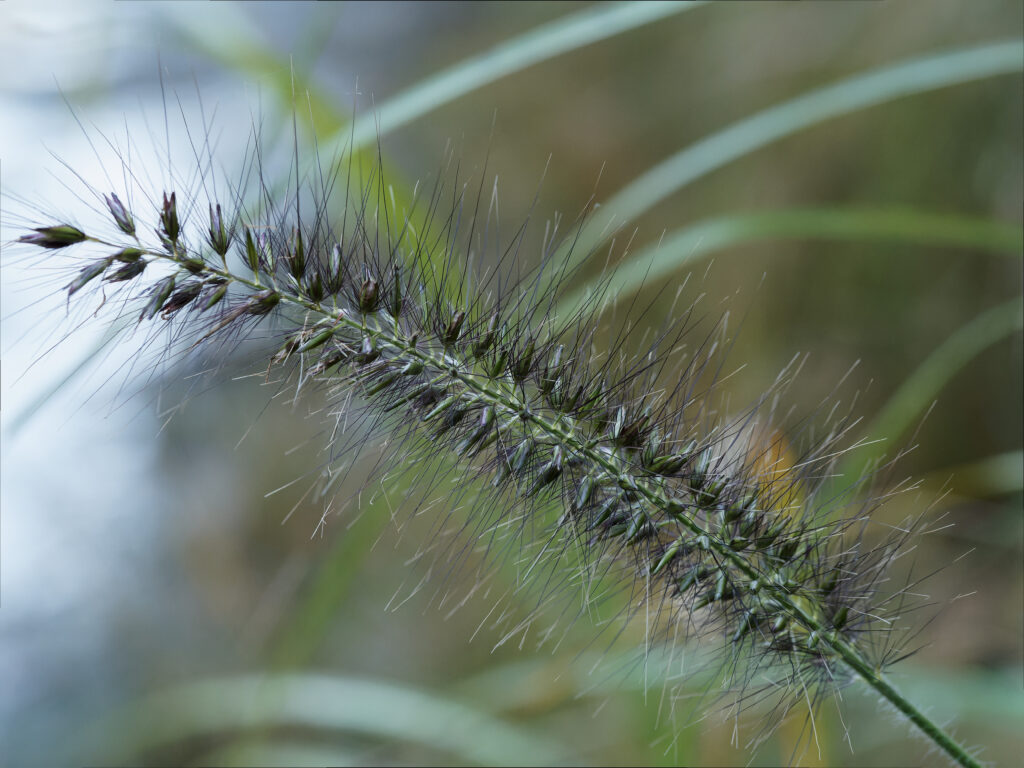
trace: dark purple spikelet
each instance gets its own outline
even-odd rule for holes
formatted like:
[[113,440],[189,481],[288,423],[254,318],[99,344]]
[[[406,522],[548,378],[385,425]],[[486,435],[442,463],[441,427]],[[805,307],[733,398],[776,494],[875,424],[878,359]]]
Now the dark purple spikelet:
[[32,233],[20,236],[18,242],[24,243],[50,249],[61,249],[85,240],[86,236],[81,230],[69,225],[64,224],[37,228]]
[[103,196],[112,217],[118,227],[123,233],[131,236],[135,236],[135,226],[134,219],[124,206],[116,194],[112,194],[108,196]]

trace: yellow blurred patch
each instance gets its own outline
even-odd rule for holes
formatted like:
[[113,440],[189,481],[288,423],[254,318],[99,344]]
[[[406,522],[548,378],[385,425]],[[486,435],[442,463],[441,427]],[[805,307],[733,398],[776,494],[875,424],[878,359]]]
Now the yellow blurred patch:
[[781,515],[792,515],[801,508],[805,500],[802,483],[798,482],[795,470],[797,459],[785,434],[780,429],[774,429],[762,438],[752,440],[748,446],[747,457],[748,464],[761,489],[759,495],[762,504]]

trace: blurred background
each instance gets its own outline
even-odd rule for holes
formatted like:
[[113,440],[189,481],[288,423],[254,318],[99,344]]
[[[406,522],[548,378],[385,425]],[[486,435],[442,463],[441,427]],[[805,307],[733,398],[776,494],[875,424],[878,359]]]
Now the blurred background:
[[[448,142],[466,171],[498,178],[502,226],[510,235],[540,191],[527,253],[539,254],[544,221],[561,212],[571,221],[593,196],[633,240],[622,264],[669,264],[661,278],[636,289],[659,322],[672,308],[656,289],[684,282],[711,315],[728,309],[738,327],[729,360],[743,370],[723,385],[732,403],[751,402],[797,353],[809,357],[783,398],[801,414],[834,397],[862,416],[853,438],[879,441],[856,455],[863,462],[913,446],[893,477],[922,483],[886,508],[894,524],[930,502],[951,526],[921,539],[914,554],[916,573],[942,569],[921,588],[940,611],[918,615],[920,652],[892,670],[896,684],[990,760],[1009,765],[1019,753],[1022,698],[1022,364],[1021,321],[1022,99],[1020,50],[998,46],[1022,32],[1024,7],[1018,2],[692,4],[682,8],[568,3],[60,3],[11,0],[0,5],[0,169],[5,245],[34,203],[50,211],[79,211],[74,177],[56,158],[100,188],[123,175],[106,140],[145,159],[167,113],[211,128],[218,163],[238,163],[255,114],[286,143],[294,95],[324,146],[348,133],[354,107],[371,145],[379,129],[382,155],[400,195],[438,174]],[[810,749],[802,717],[786,724],[755,753],[731,743],[733,723],[714,716],[688,728],[666,710],[657,668],[636,665],[640,632],[611,645],[612,631],[581,617],[557,644],[505,636],[489,615],[513,577],[500,569],[454,613],[414,558],[431,521],[395,525],[388,503],[350,498],[359,485],[337,489],[347,511],[322,520],[323,502],[304,500],[302,482],[268,497],[321,459],[316,406],[271,402],[260,376],[195,388],[188,366],[140,364],[138,335],[110,345],[100,322],[70,332],[58,272],[48,265],[7,256],[2,271],[2,485],[0,489],[0,740],[4,765],[103,764],[494,764],[528,762],[606,765],[918,765],[927,747],[855,685],[820,714]],[[510,617],[530,615],[537,597],[528,592],[501,603]],[[599,275],[604,260],[581,268],[579,286]],[[613,288],[631,296],[627,270]]]

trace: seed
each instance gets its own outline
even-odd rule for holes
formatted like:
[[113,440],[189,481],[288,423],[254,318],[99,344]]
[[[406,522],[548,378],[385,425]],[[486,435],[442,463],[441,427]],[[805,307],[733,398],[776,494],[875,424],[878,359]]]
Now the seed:
[[651,575],[656,575],[661,571],[679,554],[683,547],[683,538],[677,538],[669,546],[654,567],[650,569]]
[[704,450],[697,459],[694,467],[688,479],[689,486],[695,491],[699,491],[704,485],[707,479],[707,472],[710,466],[711,456],[709,450]]
[[175,285],[175,278],[173,275],[160,281],[155,287],[149,300],[140,316],[140,321],[144,319],[148,320],[155,316],[157,312],[161,309],[174,289]]
[[163,203],[160,218],[162,231],[171,247],[169,250],[174,251],[173,246],[177,241],[180,230],[180,225],[176,205],[176,195],[173,191],[168,198],[166,191],[163,196]]
[[362,365],[370,364],[380,356],[380,351],[376,346],[374,341],[371,337],[367,336],[363,338],[360,352],[355,356],[356,362]]
[[446,397],[426,414],[422,417],[423,421],[428,421],[450,408],[458,400],[460,396],[455,394]]
[[131,280],[143,272],[146,266],[146,262],[142,260],[138,260],[126,264],[112,273],[107,274],[103,280],[107,282],[119,282]]
[[724,481],[719,480],[708,485],[698,493],[695,500],[701,508],[708,509],[714,506],[718,499],[725,485]]
[[492,429],[495,417],[493,406],[486,406],[482,411],[479,425],[470,436],[460,442],[456,448],[456,452],[463,455],[468,449],[472,448],[474,454],[492,441],[484,438],[496,437],[496,431]]
[[564,345],[558,345],[555,350],[549,363],[545,366],[545,370],[538,383],[539,388],[544,395],[550,395],[563,374],[561,363],[564,350]]
[[836,612],[832,620],[833,626],[838,630],[843,628],[847,622],[848,614],[848,606],[842,605]]
[[475,357],[480,358],[491,348],[497,334],[499,320],[499,316],[496,311],[491,317],[488,323],[487,329],[484,334],[478,341],[473,344],[472,350]]
[[137,262],[145,252],[141,249],[132,247],[126,247],[115,254],[113,258],[118,261],[126,263]]
[[306,259],[304,243],[301,230],[297,227],[293,227],[292,238],[292,247],[286,258],[289,273],[298,281],[304,274],[306,263]]
[[624,427],[626,418],[625,406],[619,406],[615,412],[611,427],[610,435],[613,442],[618,442],[621,433]]
[[225,283],[220,285],[209,294],[209,297],[203,305],[203,310],[209,309],[223,299],[228,289],[228,284]]
[[725,508],[722,513],[722,519],[724,524],[728,524],[736,521],[743,513],[743,508],[738,505],[732,505]]
[[531,454],[534,447],[532,440],[526,438],[518,447],[510,463],[512,470],[517,474],[522,473]]
[[162,316],[167,317],[191,302],[198,296],[202,286],[200,282],[191,282],[174,292],[163,307]]
[[679,471],[688,458],[681,454],[669,454],[671,455],[661,456],[656,458],[650,462],[650,470],[656,474],[667,475],[672,475]]
[[748,611],[744,615],[737,630],[732,637],[732,642],[737,643],[747,635],[761,620],[756,612]]
[[385,389],[391,386],[398,378],[399,374],[397,373],[389,373],[364,390],[364,397],[372,397],[378,394]]
[[297,351],[301,353],[311,350],[327,342],[334,334],[336,329],[333,327],[324,330],[315,335],[299,347]]
[[342,289],[344,281],[344,269],[345,265],[343,252],[340,244],[334,244],[331,249],[328,261],[328,266],[329,272],[327,286],[329,293],[337,293]]
[[641,458],[642,465],[649,468],[658,457],[662,441],[660,431],[655,427],[651,432],[644,446]]
[[412,360],[405,364],[405,366],[400,371],[402,375],[409,376],[417,375],[424,370],[424,363],[419,360]]
[[375,312],[379,304],[379,286],[376,280],[368,277],[362,284],[356,297],[358,306],[361,312],[365,314],[369,314]]
[[352,355],[352,350],[343,345],[335,349],[326,353],[309,371],[310,376],[318,375],[339,364],[346,362]]
[[466,317],[466,313],[462,311],[457,311],[441,334],[441,340],[445,347],[451,347],[458,339],[460,335],[462,326]]
[[396,263],[393,269],[391,300],[391,314],[397,319],[401,313],[403,302],[403,293],[401,265]]
[[677,585],[677,589],[680,595],[688,591],[697,584],[697,583],[702,577],[702,573],[701,569],[695,567],[688,572]]
[[322,301],[326,294],[323,279],[318,271],[307,278],[303,287],[305,293],[312,302],[318,304]]
[[517,383],[522,383],[528,377],[532,367],[535,350],[535,341],[531,338],[527,343],[518,357],[513,360],[509,366],[509,372],[513,379]]
[[560,446],[556,446],[551,460],[543,466],[534,483],[527,495],[532,495],[545,486],[550,484],[560,476],[562,472],[562,450]]
[[800,544],[800,540],[794,537],[786,540],[778,548],[778,555],[781,560],[788,562],[792,560]]
[[212,202],[209,206],[210,219],[209,238],[210,245],[217,254],[224,257],[229,249],[232,236],[230,229],[226,229],[224,224],[221,206],[218,202],[215,206]]
[[257,249],[255,240],[250,227],[246,227],[245,232],[245,247],[246,259],[249,266],[254,275],[258,277],[259,271],[259,253]]
[[758,549],[767,549],[781,534],[785,528],[785,524],[780,522],[773,525],[756,538],[756,545]]
[[279,293],[271,290],[267,290],[255,295],[248,303],[245,308],[245,314],[260,316],[269,313],[280,301],[281,297]]
[[642,511],[638,509],[636,514],[631,521],[626,532],[626,538],[628,543],[635,544],[649,537],[654,534],[656,529],[650,524],[646,516]]
[[821,594],[826,596],[832,593],[838,584],[840,577],[840,572],[838,568],[831,571],[821,585],[820,590]]
[[492,484],[496,487],[502,483],[510,473],[518,475],[523,471],[534,448],[531,438],[527,438],[519,443],[512,455],[506,457],[504,461],[499,462],[498,471]]
[[134,236],[135,232],[135,226],[133,218],[130,213],[126,210],[116,194],[112,193],[109,197],[104,196],[105,201],[111,214],[121,231],[129,235]]
[[77,228],[64,224],[50,227],[36,228],[33,234],[24,235],[20,237],[18,242],[26,243],[49,249],[58,249],[81,242],[86,239],[86,235]]
[[67,287],[69,296],[74,294],[92,280],[104,272],[111,263],[112,258],[97,261],[82,269],[79,274]]
[[206,266],[202,260],[189,257],[183,257],[178,260],[181,266],[191,274],[196,275],[205,271]]
[[583,509],[589,504],[597,487],[595,479],[590,475],[585,475],[581,480],[578,486],[576,501],[575,505],[577,509]]
[[617,496],[605,500],[591,522],[589,528],[593,529],[605,523],[609,519],[621,500],[622,496]]

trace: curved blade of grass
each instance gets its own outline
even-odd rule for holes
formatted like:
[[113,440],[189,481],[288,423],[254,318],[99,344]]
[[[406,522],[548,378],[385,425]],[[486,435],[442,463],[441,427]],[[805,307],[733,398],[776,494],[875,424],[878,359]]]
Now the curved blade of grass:
[[732,161],[801,130],[841,115],[906,96],[993,76],[1021,71],[1024,66],[1024,41],[1015,39],[906,60],[845,79],[767,109],[733,124],[680,151],[647,171],[624,188],[594,213],[573,249],[577,259],[591,252],[617,228],[633,220],[676,191]]
[[[323,144],[329,152],[352,141],[353,150],[376,142],[377,138],[485,85],[544,61],[628,31],[701,6],[705,1],[684,2],[673,0],[599,4],[562,17],[507,40],[428,77],[375,106],[373,113],[357,119],[353,130],[338,120],[331,131],[318,132],[319,136],[328,137]],[[238,8],[220,11],[237,19],[237,23],[210,24],[207,15],[200,18],[190,14],[175,14],[172,18],[187,41],[207,55],[227,66],[267,77],[274,88],[286,102],[292,98],[293,84],[287,60],[268,45]],[[331,114],[330,99],[310,82],[295,82],[297,92],[310,93],[315,113]],[[223,35],[223,29],[245,29],[244,35]]]
[[282,104],[291,105],[294,95],[300,94],[300,109],[303,115],[309,115],[317,135],[329,135],[347,122],[346,113],[335,105],[333,96],[314,84],[308,76],[316,50],[310,55],[302,55],[296,68],[289,57],[274,49],[240,6],[229,3],[207,5],[201,14],[185,12],[173,5],[156,7],[181,42],[222,65],[258,78],[272,89]]
[[929,477],[942,484],[952,476],[954,487],[960,492],[985,497],[1006,496],[1024,491],[1024,450],[1010,451],[930,473]]
[[[485,701],[497,712],[535,710],[545,706],[554,708],[567,699],[588,696],[600,698],[636,691],[650,694],[659,692],[666,681],[681,684],[686,691],[701,692],[712,678],[714,665],[692,665],[683,663],[681,653],[702,654],[699,646],[681,648],[651,647],[640,665],[634,652],[599,653],[586,651],[571,659],[557,656],[547,659],[516,660],[489,667],[460,681],[452,689],[459,697]],[[970,669],[954,672],[932,665],[912,664],[900,672],[900,683],[912,690],[920,688],[945,689],[944,701],[960,701],[955,690],[961,685],[969,686],[980,695],[962,698],[962,712],[974,716],[1016,720],[1024,716],[1024,698],[1008,699],[1014,677],[1019,679],[1022,669],[1014,668],[1003,674],[989,670]],[[920,695],[921,700],[934,701],[934,696]],[[593,674],[596,669],[606,670],[604,674]]]
[[283,675],[266,677],[248,676],[208,679],[180,686],[143,699],[90,735],[104,762],[129,762],[149,750],[193,739],[259,728],[301,728],[315,731],[336,730],[355,732],[382,739],[418,743],[478,765],[512,764],[549,765],[564,761],[564,750],[519,726],[512,726],[470,707],[438,695],[377,680],[311,675]]
[[372,550],[372,545],[386,522],[388,510],[384,502],[378,498],[361,510],[360,515],[353,525],[336,536],[333,547],[322,558],[316,573],[304,590],[303,595],[282,625],[282,632],[273,649],[272,662],[276,668],[298,668],[308,662],[323,642],[356,577]]
[[[487,84],[546,60],[639,27],[700,6],[705,2],[658,2],[630,2],[607,5],[599,4],[544,24],[434,74],[377,105],[374,114],[357,119],[354,130],[354,142],[357,147],[373,142],[376,138],[416,119]],[[343,143],[349,140],[348,130],[342,130],[331,141]]]
[[341,749],[336,747],[319,745],[311,740],[307,742],[296,740],[276,740],[271,742],[247,744],[230,744],[216,748],[212,751],[203,754],[197,764],[207,766],[288,766],[288,768],[321,768],[326,765],[335,768],[351,766],[362,766],[368,764],[368,758],[365,750]]
[[[645,285],[663,281],[683,267],[711,253],[748,242],[780,239],[870,241],[922,244],[943,247],[960,247],[1011,254],[1019,257],[1024,247],[1024,230],[1008,223],[976,218],[907,210],[841,209],[819,208],[815,209],[792,209],[727,215],[703,220],[675,231],[656,244],[643,249],[618,266],[612,278],[614,293],[609,299],[617,301],[627,300]],[[566,294],[558,301],[557,314],[567,318],[598,286],[597,280]]]
[[891,397],[867,429],[867,441],[881,440],[896,441],[914,421],[921,416],[948,381],[982,351],[1024,327],[1024,300],[1018,297],[988,310],[957,330],[932,352],[904,382]]

